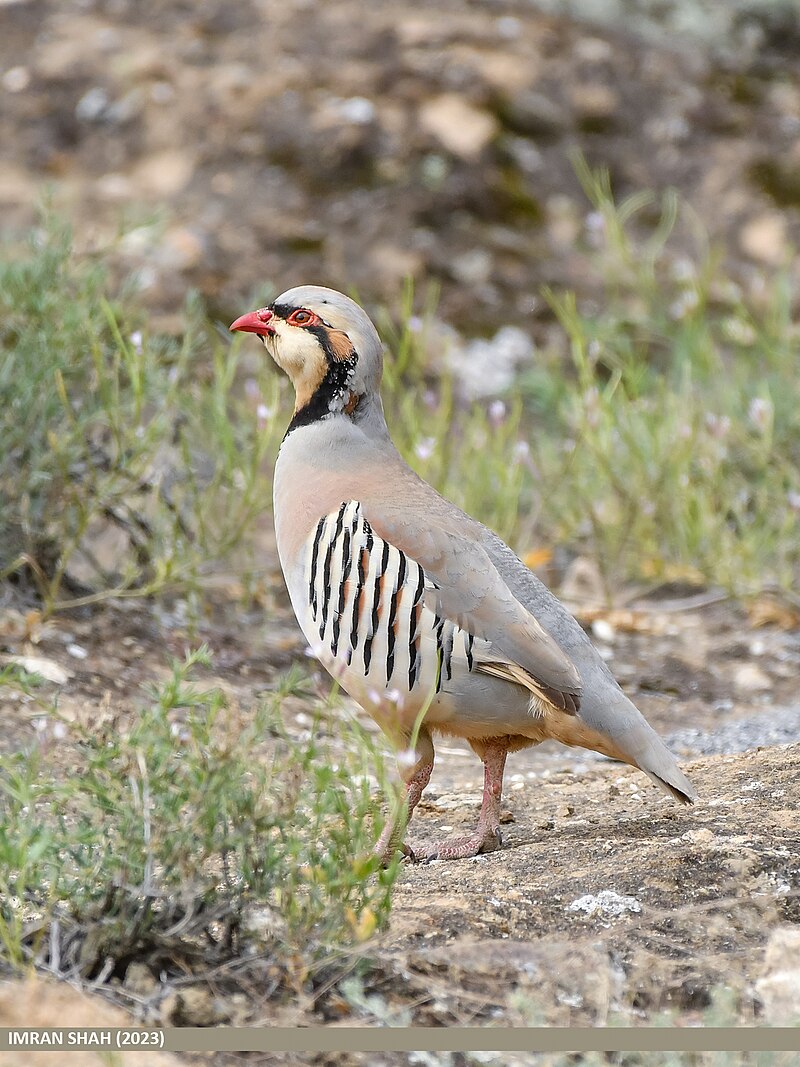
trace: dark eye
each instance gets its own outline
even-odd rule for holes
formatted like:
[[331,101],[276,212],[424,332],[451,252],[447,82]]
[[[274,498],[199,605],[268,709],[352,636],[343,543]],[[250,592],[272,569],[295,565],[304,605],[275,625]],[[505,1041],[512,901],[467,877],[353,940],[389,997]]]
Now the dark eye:
[[287,321],[291,324],[298,325],[305,325],[311,322],[313,317],[311,313],[305,310],[300,309],[295,311],[289,318]]

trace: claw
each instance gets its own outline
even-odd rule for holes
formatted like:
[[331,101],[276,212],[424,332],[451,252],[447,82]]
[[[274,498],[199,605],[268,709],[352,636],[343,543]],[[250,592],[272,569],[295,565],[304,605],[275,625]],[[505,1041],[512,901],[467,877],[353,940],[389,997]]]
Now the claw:
[[378,857],[381,863],[382,867],[386,868],[393,862],[398,852],[400,853],[400,862],[418,863],[421,859],[414,850],[403,841],[393,848],[389,847],[382,850],[376,849],[373,854]]
[[401,861],[407,861],[410,863],[417,863],[420,859],[412,848],[404,842],[400,845],[401,857]]

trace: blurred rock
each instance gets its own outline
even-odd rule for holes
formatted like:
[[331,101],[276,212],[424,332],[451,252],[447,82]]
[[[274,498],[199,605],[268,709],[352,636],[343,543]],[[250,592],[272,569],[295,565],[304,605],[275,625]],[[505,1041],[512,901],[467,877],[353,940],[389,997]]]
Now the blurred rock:
[[769,213],[760,215],[746,223],[741,230],[739,241],[742,251],[753,258],[773,266],[780,266],[787,258],[787,231],[784,217],[776,213]]
[[[529,993],[536,999],[544,983],[552,982],[557,986],[560,1002],[566,1004],[583,1004],[600,1022],[610,1000],[618,995],[620,981],[604,946],[583,944],[561,938],[549,940],[534,938],[524,940],[481,938],[462,936],[447,945],[431,947],[411,953],[411,962],[424,973],[432,970],[438,976],[443,973],[452,981],[465,988],[471,988],[479,976],[485,976],[492,984],[517,989],[519,994]],[[504,889],[504,897],[509,897],[514,890]]]
[[472,286],[485,284],[490,278],[492,271],[492,257],[485,249],[474,249],[454,258],[451,267],[452,275],[463,284]]
[[420,125],[425,131],[434,136],[447,151],[467,161],[475,160],[498,133],[499,125],[492,115],[471,105],[459,95],[448,93],[433,98],[422,105],[419,114]]
[[560,587],[560,594],[561,598],[573,605],[592,605],[599,606],[604,604],[606,600],[605,587],[597,565],[594,561],[584,557],[578,557],[569,564]]
[[231,1006],[214,995],[208,988],[201,986],[190,986],[179,991],[169,994],[164,1000],[161,1006],[162,1018],[166,1026],[211,1026],[229,1022],[231,1015]]
[[381,243],[370,248],[368,254],[370,263],[374,270],[375,276],[379,278],[388,286],[401,284],[406,278],[413,277],[421,271],[424,261],[421,255],[400,246]]
[[158,988],[159,983],[148,966],[140,962],[135,961],[128,965],[122,987],[128,992],[137,997],[144,998],[150,997]]
[[103,87],[93,87],[78,101],[75,110],[76,117],[82,122],[97,122],[103,117],[109,104],[108,92]]
[[176,227],[167,231],[157,253],[157,260],[164,269],[169,270],[186,271],[197,266],[203,261],[205,249],[204,241],[198,233],[187,227]]
[[573,86],[570,90],[570,100],[578,118],[581,122],[607,125],[618,112],[620,105],[620,99],[618,93],[609,86],[602,83],[586,83]]
[[190,180],[194,169],[194,162],[191,152],[183,149],[167,149],[144,159],[134,169],[130,179],[147,195],[159,198],[172,196],[183,190]]
[[567,128],[569,124],[569,114],[554,98],[533,90],[527,90],[515,94],[509,99],[501,102],[500,109],[503,124],[515,132],[532,137],[550,137]]
[[376,108],[371,101],[363,97],[353,97],[348,99],[331,101],[331,106],[335,113],[342,121],[357,125],[366,125],[376,120]]
[[608,644],[613,644],[616,637],[616,631],[613,625],[607,619],[599,618],[592,623],[592,635],[598,641]]
[[1,658],[0,662],[17,665],[27,672],[38,675],[46,680],[59,685],[64,685],[73,677],[72,673],[53,660],[42,656],[18,655],[6,655]]
[[[32,978],[5,983],[0,989],[0,1026],[18,1029],[27,1027],[44,1028],[67,1026],[79,1028],[88,1027],[130,1028],[134,1024],[129,1014],[111,1005],[102,996],[92,996],[78,991],[65,982],[58,982]],[[121,1067],[179,1067],[183,1061],[165,1052],[137,1047],[132,1050],[114,1051],[112,1060]],[[32,1052],[24,1048],[16,1051],[2,1053],[3,1067],[30,1067],[34,1063],[39,1067],[61,1067],[65,1062],[64,1050],[60,1048]],[[106,1050],[85,1048],[74,1060],[83,1067],[107,1067],[110,1057]]]
[[781,708],[774,712],[765,710],[756,715],[721,723],[717,728],[710,730],[687,728],[673,731],[663,738],[672,750],[696,754],[738,753],[764,746],[788,745],[796,742],[800,734],[800,706],[792,708]]
[[714,835],[712,831],[707,828],[703,828],[696,830],[691,830],[682,835],[681,839],[695,845],[708,846],[714,841]]
[[[32,19],[33,4],[12,4],[0,47],[0,200],[8,229],[30,226],[47,182],[55,211],[66,211],[79,234],[96,225],[113,234],[123,204],[161,212],[173,227],[197,235],[199,242],[181,240],[176,274],[165,278],[166,257],[152,241],[135,265],[151,312],[171,312],[191,285],[218,306],[237,301],[258,279],[281,287],[286,278],[354,287],[367,304],[388,303],[398,310],[398,280],[407,274],[441,283],[440,314],[450,322],[468,321],[473,335],[523,320],[539,344],[552,340],[552,313],[531,303],[545,282],[599,300],[604,284],[601,265],[589,265],[583,249],[586,203],[569,156],[572,147],[612,172],[615,196],[674,186],[709,230],[712,244],[733,247],[724,269],[741,257],[769,267],[787,262],[799,282],[800,268],[787,254],[800,240],[798,166],[800,162],[800,68],[787,62],[784,35],[771,28],[756,51],[727,15],[697,17],[675,49],[670,34],[641,38],[641,26],[669,25],[669,13],[638,12],[619,26],[605,16],[593,24],[523,5],[511,14],[477,4],[438,10],[417,0],[395,6],[291,0],[262,20],[242,1],[196,4],[189,13],[167,0],[145,21],[132,19],[129,0],[98,6],[78,0],[45,1]],[[690,226],[677,225],[669,241],[676,258],[697,253]],[[744,299],[754,299],[757,274],[744,263],[736,275]],[[646,211],[630,223],[636,240],[652,225]],[[729,28],[730,40],[720,38],[714,26]]]
[[764,963],[764,975],[756,984],[757,991],[764,1003],[764,1010],[767,1023],[774,1026],[798,1025],[800,1021],[800,929],[787,925],[773,931],[766,947]]
[[452,348],[448,354],[448,363],[457,373],[457,383],[464,397],[471,399],[498,395],[508,389],[512,384],[518,369],[532,361],[534,352],[533,342],[524,331],[514,326],[504,326],[490,340],[474,339],[462,348]]
[[761,692],[771,689],[773,684],[771,678],[757,665],[753,663],[744,663],[734,667],[733,672],[733,682],[735,687],[744,693],[753,692]]
[[254,904],[243,913],[241,923],[242,930],[249,937],[261,942],[268,943],[285,939],[287,935],[287,924],[285,918],[274,909],[267,906]]
[[113,172],[102,176],[96,181],[95,186],[97,194],[102,200],[113,201],[126,201],[135,196],[136,186],[130,178],[122,174]]
[[22,92],[30,86],[31,78],[29,70],[23,66],[18,66],[7,69],[0,80],[4,89],[9,92],[14,93]]
[[32,205],[39,200],[39,192],[35,184],[31,182],[28,174],[23,168],[11,163],[0,163],[0,203],[13,204],[23,204]]

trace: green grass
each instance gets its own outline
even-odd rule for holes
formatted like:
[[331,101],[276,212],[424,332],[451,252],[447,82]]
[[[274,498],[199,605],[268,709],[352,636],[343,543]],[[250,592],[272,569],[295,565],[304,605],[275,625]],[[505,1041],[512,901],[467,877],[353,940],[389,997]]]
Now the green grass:
[[[190,677],[209,660],[203,648],[172,665],[171,678],[152,692],[141,712],[128,726],[115,716],[86,727],[61,724],[56,708],[44,704],[39,740],[32,750],[0,758],[0,957],[18,968],[33,963],[88,980],[110,965],[110,974],[122,978],[130,958],[148,959],[172,980],[188,969],[199,975],[239,960],[240,979],[248,956],[267,953],[297,981],[337,949],[366,938],[386,921],[396,868],[380,870],[370,851],[382,825],[368,777],[377,773],[384,784],[382,758],[355,728],[345,753],[334,751],[318,727],[307,742],[292,741],[281,725],[280,704],[290,693],[304,691],[299,675],[290,675],[277,692],[248,715],[227,704],[220,691],[200,689]],[[2,681],[36,695],[31,678],[6,672]]]
[[545,11],[614,29],[624,26],[625,30],[658,41],[663,41],[667,36],[710,43],[727,50],[736,49],[747,55],[753,46],[749,41],[754,31],[764,30],[769,38],[783,32],[787,37],[798,20],[796,0],[731,0],[724,4],[699,4],[692,0],[596,0],[590,5],[574,0],[538,0],[538,6]]
[[[676,257],[669,243],[680,209],[668,193],[659,206],[646,194],[615,205],[606,176],[591,173],[578,160],[578,169],[595,212],[590,284],[601,289],[600,297],[586,302],[567,292],[547,294],[563,331],[564,344],[539,353],[506,400],[506,415],[492,419],[487,405],[457,403],[452,379],[430,382],[432,346],[423,330],[409,328],[409,310],[389,338],[397,359],[387,370],[386,414],[395,439],[413,466],[459,505],[499,531],[521,552],[560,545],[596,559],[609,591],[632,579],[665,580],[675,578],[718,584],[742,596],[776,584],[790,590],[800,578],[800,376],[797,372],[799,328],[792,318],[792,295],[787,274],[764,276],[758,296],[747,299],[699,237],[697,258]],[[429,397],[428,406],[418,403],[423,390]]]
[[[265,454],[275,449],[279,427],[239,385],[236,356],[211,328],[195,298],[187,299],[182,338],[151,337],[133,293],[124,288],[113,296],[105,265],[73,255],[69,228],[51,219],[32,234],[25,254],[9,255],[0,270],[0,577],[24,574],[35,583],[45,612],[107,596],[146,595],[172,588],[196,588],[211,560],[219,560],[241,545],[245,534],[269,500],[269,485],[260,473]],[[276,383],[262,404],[275,406]]]
[[[420,308],[409,290],[400,319],[379,318],[389,347],[384,393],[390,430],[411,464],[455,502],[493,527],[520,551],[561,546],[595,558],[610,590],[629,579],[691,578],[747,595],[765,586],[793,587],[800,576],[800,386],[797,365],[798,325],[792,320],[789,279],[778,271],[762,279],[760,294],[747,298],[697,236],[697,256],[676,258],[670,240],[680,207],[670,194],[659,205],[645,193],[615,205],[607,179],[576,164],[594,210],[591,242],[584,248],[596,297],[590,303],[565,292],[548,294],[564,340],[538,352],[500,407],[460,400],[458,382],[441,367],[441,337],[432,333],[433,299]],[[188,299],[181,338],[150,337],[135,298],[123,289],[113,293],[102,265],[73,257],[68,231],[53,222],[33,235],[28,252],[0,269],[0,575],[25,573],[35,581],[45,612],[111,595],[146,595],[177,588],[200,598],[204,576],[224,562],[239,571],[245,587],[258,579],[258,565],[247,549],[256,516],[270,507],[269,467],[288,419],[291,401],[287,384],[250,344],[226,338],[193,298]]]

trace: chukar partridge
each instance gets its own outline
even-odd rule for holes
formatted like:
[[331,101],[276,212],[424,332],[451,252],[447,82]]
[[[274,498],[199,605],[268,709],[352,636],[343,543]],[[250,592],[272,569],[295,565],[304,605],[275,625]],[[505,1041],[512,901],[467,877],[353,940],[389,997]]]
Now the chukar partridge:
[[405,819],[387,825],[375,849],[387,861],[398,849],[415,858],[463,858],[500,847],[499,806],[506,753],[550,739],[591,749],[636,766],[676,799],[690,803],[696,794],[669,751],[621,689],[578,623],[498,536],[442,497],[408,467],[390,440],[379,393],[383,356],[377,330],[363,309],[339,291],[309,285],[290,289],[269,306],[239,317],[229,329],[257,334],[275,363],[291,378],[296,394],[295,410],[279,452],[274,477],[274,516],[279,556],[294,610],[304,635],[322,663],[399,748],[414,751],[401,765],[409,817],[431,777],[434,759],[433,732],[464,737],[484,763],[485,781],[479,823],[473,834],[412,851],[400,842]]

